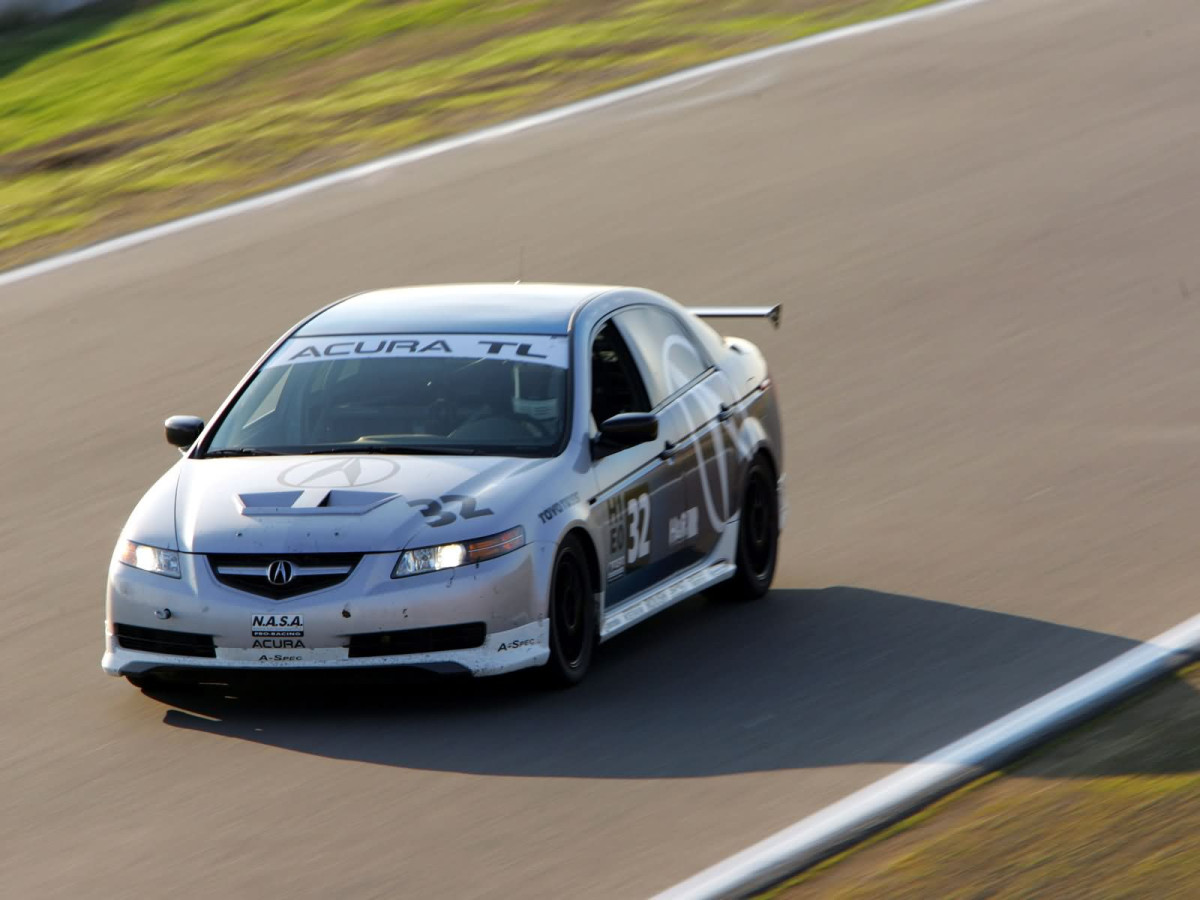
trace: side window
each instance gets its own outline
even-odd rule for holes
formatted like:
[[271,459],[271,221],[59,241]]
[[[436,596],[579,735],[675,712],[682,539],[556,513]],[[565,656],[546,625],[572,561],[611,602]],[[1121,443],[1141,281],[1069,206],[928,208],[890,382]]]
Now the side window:
[[622,330],[634,347],[645,366],[651,403],[656,405],[700,376],[709,366],[692,337],[674,317],[665,311],[650,307],[637,307],[617,314]]
[[613,322],[609,320],[593,338],[591,358],[592,394],[592,415],[597,425],[616,415],[625,412],[648,411],[650,407],[647,399],[646,392],[629,349]]

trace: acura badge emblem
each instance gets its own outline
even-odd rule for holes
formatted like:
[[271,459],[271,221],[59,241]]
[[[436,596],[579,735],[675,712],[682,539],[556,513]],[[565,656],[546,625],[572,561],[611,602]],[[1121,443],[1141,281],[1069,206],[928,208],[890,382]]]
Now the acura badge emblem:
[[273,585],[280,586],[287,585],[293,578],[293,568],[291,563],[285,560],[276,560],[270,564],[267,570],[267,579]]

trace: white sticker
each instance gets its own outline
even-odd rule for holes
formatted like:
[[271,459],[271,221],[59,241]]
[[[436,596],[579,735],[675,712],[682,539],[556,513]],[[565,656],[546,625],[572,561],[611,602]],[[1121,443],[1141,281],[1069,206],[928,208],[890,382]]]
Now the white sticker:
[[697,507],[692,507],[677,516],[670,517],[668,525],[669,543],[673,546],[696,537],[699,535],[698,512]]
[[215,653],[218,660],[267,664],[280,663],[318,663],[349,659],[348,647],[325,648],[233,648],[217,647]]
[[565,337],[537,335],[423,334],[368,334],[356,335],[322,336],[290,339],[267,361],[263,368],[336,359],[409,358],[438,358],[497,359],[568,368],[568,343]]
[[629,538],[626,561],[629,566],[641,559],[650,555],[651,549],[650,538],[651,506],[649,493],[643,492],[630,497],[627,501],[628,531]]

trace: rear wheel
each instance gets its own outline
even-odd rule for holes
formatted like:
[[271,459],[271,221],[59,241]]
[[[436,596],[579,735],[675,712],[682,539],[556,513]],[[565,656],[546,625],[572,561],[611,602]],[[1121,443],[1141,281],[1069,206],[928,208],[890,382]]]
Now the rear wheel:
[[777,561],[779,525],[777,488],[773,471],[766,459],[760,455],[751,462],[744,484],[740,514],[735,574],[717,587],[716,593],[726,599],[744,601],[758,599],[766,594],[772,582]]
[[578,684],[584,677],[592,659],[597,637],[595,601],[585,555],[577,538],[568,535],[557,551],[552,575],[549,602],[550,658],[542,670],[543,679],[549,686],[566,687]]

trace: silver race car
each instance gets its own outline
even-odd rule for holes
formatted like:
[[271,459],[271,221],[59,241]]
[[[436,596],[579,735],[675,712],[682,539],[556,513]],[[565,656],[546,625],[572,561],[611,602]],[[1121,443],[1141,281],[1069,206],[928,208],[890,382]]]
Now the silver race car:
[[270,348],[207,423],[186,415],[166,420],[167,438],[184,456],[146,492],[122,531],[108,572],[104,670],[142,687],[166,677],[220,682],[246,670],[387,667],[484,676],[537,666],[551,683],[574,684],[584,676],[599,643],[692,594],[710,589],[737,599],[761,597],[772,582],[785,507],[780,411],[764,357],[746,340],[722,337],[699,317],[764,316],[778,325],[779,308],[688,309],[655,292],[623,287],[513,284],[416,287],[363,293],[337,302],[301,321]]

